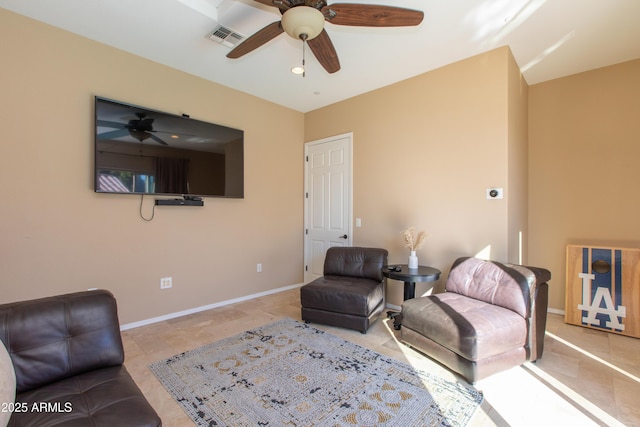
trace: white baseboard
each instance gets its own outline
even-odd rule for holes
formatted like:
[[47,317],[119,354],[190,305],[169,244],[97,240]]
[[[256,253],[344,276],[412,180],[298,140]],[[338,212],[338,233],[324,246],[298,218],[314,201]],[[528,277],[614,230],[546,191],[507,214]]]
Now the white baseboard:
[[[297,284],[291,285],[241,297],[190,309],[172,313],[165,315],[121,325],[120,330],[122,331],[139,327],[195,313],[240,302],[247,301],[256,298],[281,292],[301,287],[304,283],[299,283]],[[401,306],[387,303],[386,308],[397,311],[401,311]],[[564,315],[566,311],[550,308],[547,311],[554,314]]]
[[207,310],[232,304],[249,300],[256,298],[281,292],[300,287],[304,284],[302,282],[297,284],[291,285],[271,290],[250,295],[203,306],[172,313],[165,315],[121,325],[120,330],[122,331],[139,327],[167,320]]
[[388,308],[395,311],[399,311],[401,310],[401,306],[388,303],[386,304],[386,308]]

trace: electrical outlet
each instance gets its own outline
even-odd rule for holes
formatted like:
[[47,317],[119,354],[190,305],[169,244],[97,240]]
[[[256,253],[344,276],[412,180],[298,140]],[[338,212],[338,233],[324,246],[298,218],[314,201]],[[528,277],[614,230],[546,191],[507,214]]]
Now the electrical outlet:
[[160,289],[167,289],[172,287],[172,277],[165,277],[160,279]]
[[260,263],[258,263],[256,267],[256,271],[259,273],[263,272],[262,271],[262,264]]

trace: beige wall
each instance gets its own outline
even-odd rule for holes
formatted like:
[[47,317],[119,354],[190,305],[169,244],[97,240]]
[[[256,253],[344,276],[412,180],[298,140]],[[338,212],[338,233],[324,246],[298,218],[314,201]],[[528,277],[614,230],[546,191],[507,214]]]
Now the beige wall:
[[[4,302],[97,287],[113,290],[120,302],[121,322],[128,323],[270,290],[302,282],[302,143],[352,131],[354,135],[354,217],[362,218],[362,227],[354,229],[354,244],[386,246],[392,263],[405,263],[409,252],[401,246],[400,231],[411,225],[430,234],[425,246],[418,254],[422,263],[439,267],[446,277],[450,263],[457,256],[477,254],[490,247],[491,258],[519,262],[521,230],[523,261],[552,270],[550,308],[564,309],[565,246],[570,243],[638,247],[640,241],[639,204],[635,188],[639,178],[640,60],[527,87],[507,47],[498,49],[304,115],[7,12],[0,9],[0,79],[2,83],[0,180],[3,198],[0,226],[0,302]],[[92,96],[97,95],[245,129],[245,200],[206,199],[204,208],[157,208],[153,222],[143,222],[138,213],[140,198],[133,196],[94,194],[92,187]],[[504,201],[486,201],[485,190],[490,186],[505,188]],[[159,277],[173,276],[174,289],[159,291]],[[389,303],[401,303],[400,285],[390,288]],[[144,215],[152,215],[151,196],[142,205]],[[264,273],[255,273],[257,262],[263,263]]]
[[506,197],[508,222],[507,237],[508,254],[507,258],[510,262],[521,263],[528,263],[528,240],[529,235],[528,218],[528,200],[529,196],[528,167],[528,86],[523,77],[517,64],[513,60],[509,62],[508,116],[508,137],[507,148],[508,152]]
[[[513,257],[511,229],[526,228],[526,209],[515,208],[526,201],[526,85],[521,78],[508,48],[501,48],[372,92],[305,114],[305,140],[310,141],[352,131],[354,142],[353,216],[362,218],[362,228],[354,228],[354,245],[385,247],[390,251],[390,263],[407,263],[408,250],[402,247],[401,231],[412,225],[429,234],[426,244],[418,253],[420,263],[437,267],[445,273],[437,287],[441,288],[452,261],[457,257],[481,253],[496,260],[517,261]],[[504,200],[486,200],[487,187],[503,187],[507,194]],[[402,301],[401,283],[388,291],[389,303],[399,305]],[[510,225],[508,205],[514,212],[514,226]],[[428,286],[419,284],[417,294],[425,292]],[[510,192],[510,181],[514,182],[514,192]],[[519,105],[510,108],[509,101]]]
[[[0,9],[0,81],[3,89],[0,105],[0,184],[2,191],[0,231],[0,302],[5,302],[99,287],[111,290],[118,297],[121,323],[130,323],[302,282],[303,164],[304,119],[303,114],[125,53]],[[157,207],[153,221],[146,222],[139,217],[139,196],[96,194],[93,190],[93,95],[97,95],[173,113],[187,113],[195,118],[245,130],[245,199],[206,199],[204,207]],[[159,278],[173,276],[173,289],[160,291]],[[152,216],[153,197],[145,197],[142,209],[144,216]],[[262,263],[264,271],[256,274],[256,263]]]
[[640,178],[640,59],[624,63],[531,86],[529,93],[530,189],[529,213],[530,241],[530,261],[535,265],[545,266],[552,271],[553,281],[550,291],[550,306],[564,311],[566,264],[565,253],[567,244],[640,247],[640,198],[638,188]]

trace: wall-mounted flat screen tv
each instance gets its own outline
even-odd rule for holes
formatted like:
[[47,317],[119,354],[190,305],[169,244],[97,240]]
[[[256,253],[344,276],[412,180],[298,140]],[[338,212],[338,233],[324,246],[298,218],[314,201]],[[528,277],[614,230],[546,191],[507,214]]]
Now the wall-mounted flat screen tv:
[[244,131],[197,120],[188,117],[161,112],[100,97],[95,97],[95,192],[102,193],[168,195],[244,198]]

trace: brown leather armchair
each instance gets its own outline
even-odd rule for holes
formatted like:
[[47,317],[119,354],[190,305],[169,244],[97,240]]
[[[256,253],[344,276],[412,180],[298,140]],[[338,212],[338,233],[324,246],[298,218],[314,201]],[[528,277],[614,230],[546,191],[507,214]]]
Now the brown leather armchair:
[[313,322],[357,330],[365,334],[370,325],[385,308],[385,280],[382,274],[382,267],[387,264],[388,253],[385,249],[354,247],[332,247],[327,250],[324,265],[323,276],[301,287],[300,291],[302,320],[308,323]]
[[466,257],[454,261],[446,285],[446,292],[405,301],[402,306],[402,321],[401,340],[460,374],[471,383],[501,371],[542,357],[546,323],[548,296],[548,283],[552,275],[547,269],[501,263]]
[[161,426],[161,420],[139,389],[123,365],[124,353],[117,314],[116,300],[111,293],[105,290],[96,290],[5,304],[0,305],[0,339],[9,352],[15,375],[16,390],[14,410],[8,426],[62,425],[87,426]]

